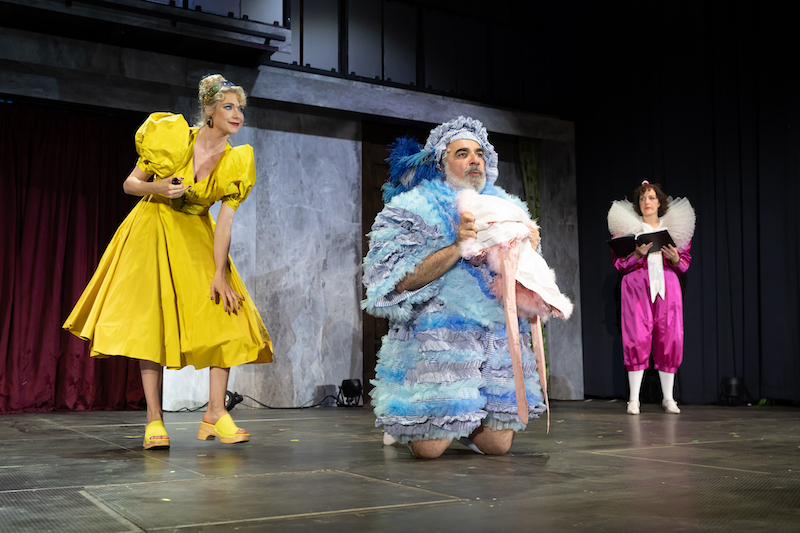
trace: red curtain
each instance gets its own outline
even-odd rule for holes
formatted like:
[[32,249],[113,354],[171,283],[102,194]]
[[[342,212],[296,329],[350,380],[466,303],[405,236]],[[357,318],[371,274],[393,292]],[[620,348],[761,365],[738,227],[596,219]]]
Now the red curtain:
[[132,136],[144,117],[111,115],[107,113],[51,107],[33,103],[0,102],[0,181],[6,202],[0,210],[0,404],[0,413],[62,409],[79,410],[143,408],[144,401],[137,361],[119,357],[97,360],[88,357],[88,344],[61,329],[61,325],[93,273],[99,259],[116,228],[138,199],[123,194],[121,184],[136,161]]

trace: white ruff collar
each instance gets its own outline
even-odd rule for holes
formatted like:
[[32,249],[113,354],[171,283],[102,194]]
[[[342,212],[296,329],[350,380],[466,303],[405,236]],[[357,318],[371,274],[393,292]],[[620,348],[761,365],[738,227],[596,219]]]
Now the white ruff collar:
[[[679,252],[684,251],[688,246],[693,236],[696,222],[695,212],[688,199],[680,198],[673,200],[670,196],[667,200],[668,209],[666,214],[660,218],[659,225],[655,228],[643,222],[640,216],[636,214],[630,201],[622,200],[612,202],[607,218],[609,230],[613,237],[630,233],[637,234],[663,230],[667,230],[675,243]],[[655,302],[657,296],[665,297],[665,285],[663,269],[663,256],[660,251],[648,254],[647,259],[651,302]]]

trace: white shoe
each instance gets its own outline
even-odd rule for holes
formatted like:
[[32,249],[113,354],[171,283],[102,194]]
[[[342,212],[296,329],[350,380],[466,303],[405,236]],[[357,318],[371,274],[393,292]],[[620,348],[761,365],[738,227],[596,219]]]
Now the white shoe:
[[389,433],[384,432],[383,437],[383,445],[387,446],[394,445],[397,441],[397,440],[393,438]]
[[631,415],[636,415],[640,414],[640,402],[637,400],[632,400],[627,402],[627,413]]
[[679,409],[675,400],[673,399],[664,399],[662,402],[662,406],[667,414],[680,414],[681,410]]

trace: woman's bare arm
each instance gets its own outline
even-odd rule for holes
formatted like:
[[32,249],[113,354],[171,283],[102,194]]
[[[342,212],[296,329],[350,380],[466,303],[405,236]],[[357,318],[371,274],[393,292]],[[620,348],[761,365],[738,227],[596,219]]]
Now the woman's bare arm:
[[221,207],[215,229],[213,250],[215,266],[215,273],[210,286],[210,298],[218,303],[222,301],[225,311],[229,313],[239,309],[244,298],[230,287],[228,280],[228,256],[230,245],[232,224],[236,211],[223,202]]
[[[123,184],[123,190],[126,194],[134,196],[146,196],[152,194],[159,194],[169,199],[180,198],[190,186],[174,185],[171,179],[164,179],[151,182],[148,182],[150,175],[143,171],[137,165],[131,172]],[[182,181],[184,178],[178,178]]]

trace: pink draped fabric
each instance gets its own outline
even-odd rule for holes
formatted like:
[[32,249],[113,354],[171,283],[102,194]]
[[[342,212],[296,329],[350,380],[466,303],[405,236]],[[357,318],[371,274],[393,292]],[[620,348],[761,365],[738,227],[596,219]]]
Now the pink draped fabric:
[[[527,401],[521,357],[521,350],[519,340],[517,305],[517,291],[520,287],[515,277],[518,266],[520,241],[514,240],[507,245],[497,245],[501,257],[502,297],[505,314],[510,356],[512,361],[518,416],[523,423],[527,424],[529,419],[529,406]],[[550,411],[548,394],[541,319],[537,314],[531,320],[531,337],[534,351],[537,356],[537,369],[547,412],[547,433],[550,428]]]
[[106,245],[117,226],[136,200],[122,193],[122,181],[135,163],[133,134],[141,119],[137,117],[113,117],[107,113],[58,109],[14,102],[0,104],[0,177],[5,195],[0,236],[0,349],[0,413],[65,409],[76,410],[142,408],[143,396],[137,362],[121,358],[95,360],[88,357],[86,343],[61,330],[61,324],[89,280]]
[[512,363],[517,405],[517,413],[520,419],[524,424],[528,424],[529,414],[521,357],[521,351],[519,339],[516,297],[516,281],[515,277],[518,265],[519,255],[519,242],[515,240],[507,246],[501,246],[500,251],[502,258],[503,295],[509,351]]

